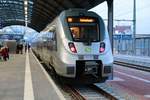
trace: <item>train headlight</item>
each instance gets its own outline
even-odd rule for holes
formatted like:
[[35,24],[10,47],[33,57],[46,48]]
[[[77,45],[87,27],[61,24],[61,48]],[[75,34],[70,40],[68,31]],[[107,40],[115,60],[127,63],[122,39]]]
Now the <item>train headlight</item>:
[[99,52],[102,53],[105,51],[105,44],[106,43],[102,42],[100,44]]
[[75,47],[74,43],[71,42],[68,44],[70,49],[73,53],[77,53],[77,51]]

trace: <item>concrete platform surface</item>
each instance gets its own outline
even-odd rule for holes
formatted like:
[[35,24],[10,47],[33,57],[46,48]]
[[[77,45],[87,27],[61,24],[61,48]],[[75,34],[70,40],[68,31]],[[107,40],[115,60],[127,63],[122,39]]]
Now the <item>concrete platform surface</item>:
[[64,100],[64,97],[55,84],[54,84],[49,75],[48,75],[40,64],[35,57],[31,51],[30,53],[22,54],[14,54],[10,55],[10,59],[7,61],[0,61],[0,100]]

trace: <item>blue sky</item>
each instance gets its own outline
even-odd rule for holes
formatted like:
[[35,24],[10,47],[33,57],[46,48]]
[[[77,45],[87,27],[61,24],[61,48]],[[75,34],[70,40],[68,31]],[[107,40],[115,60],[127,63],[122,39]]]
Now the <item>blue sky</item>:
[[[136,0],[136,8],[137,10],[136,15],[137,19],[136,17],[137,22],[136,27],[137,34],[150,34],[150,12],[149,14],[150,10],[150,0]],[[114,19],[121,19],[132,20],[133,18],[133,0],[114,0]],[[102,16],[103,19],[107,19],[107,4],[106,2],[102,4],[101,4],[96,7],[95,7],[92,9],[91,10],[96,12],[97,13],[101,16]],[[115,20],[114,25],[118,24],[121,25],[132,25],[132,22],[116,22]]]

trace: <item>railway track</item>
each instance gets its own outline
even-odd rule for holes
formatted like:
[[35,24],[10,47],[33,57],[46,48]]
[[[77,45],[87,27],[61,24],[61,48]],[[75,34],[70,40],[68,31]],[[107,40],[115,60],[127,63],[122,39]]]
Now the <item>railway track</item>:
[[106,88],[105,89],[103,88],[99,87],[101,86],[93,85],[80,85],[74,86],[66,85],[68,86],[64,86],[64,87],[63,91],[64,90],[68,93],[69,93],[72,98],[72,100],[120,100],[120,97],[116,95],[112,94],[109,92],[105,90]]
[[150,67],[145,66],[141,65],[128,63],[126,62],[118,61],[114,61],[114,64],[123,66],[131,68],[133,68],[144,71],[150,72]]

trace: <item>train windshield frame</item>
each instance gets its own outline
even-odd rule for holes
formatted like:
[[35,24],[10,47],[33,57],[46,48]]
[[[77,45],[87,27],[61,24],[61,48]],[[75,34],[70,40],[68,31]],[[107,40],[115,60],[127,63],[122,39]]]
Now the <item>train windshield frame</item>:
[[93,17],[67,17],[67,22],[69,27],[70,33],[73,39],[73,41],[78,42],[84,42],[88,41],[93,42],[99,42],[100,40],[100,34],[99,25],[98,21],[99,22],[97,18]]

